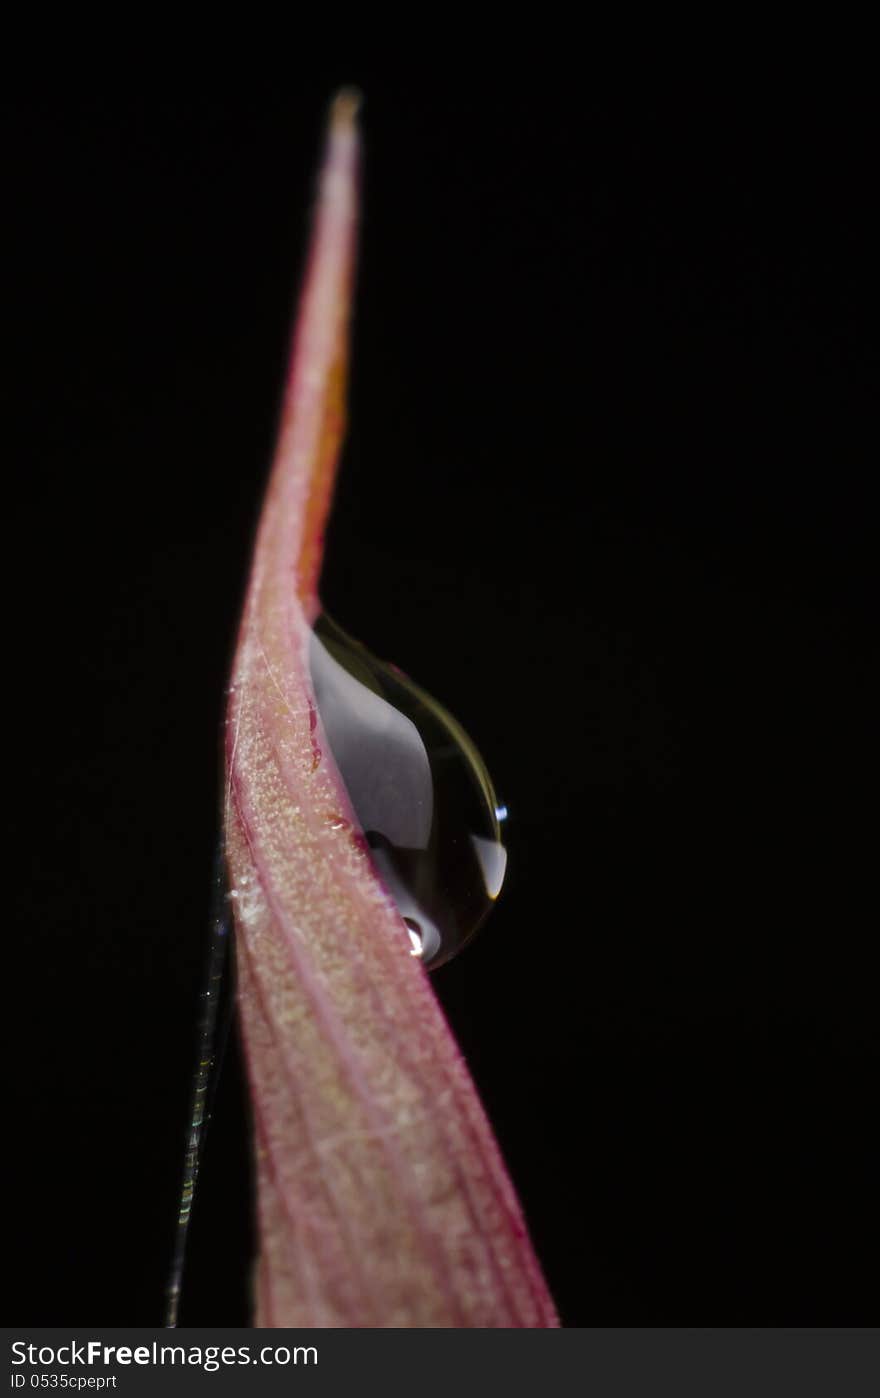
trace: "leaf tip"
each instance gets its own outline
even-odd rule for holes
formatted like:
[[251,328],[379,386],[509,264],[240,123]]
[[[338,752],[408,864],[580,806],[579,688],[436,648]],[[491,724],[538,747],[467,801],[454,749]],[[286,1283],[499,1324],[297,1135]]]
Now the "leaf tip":
[[331,102],[329,120],[330,127],[335,132],[354,132],[357,125],[357,120],[363,101],[362,93],[355,86],[346,86],[338,91]]

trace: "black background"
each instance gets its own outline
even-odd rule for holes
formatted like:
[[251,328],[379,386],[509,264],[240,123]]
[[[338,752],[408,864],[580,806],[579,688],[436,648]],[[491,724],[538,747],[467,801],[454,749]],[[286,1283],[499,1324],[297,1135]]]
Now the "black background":
[[[179,1182],[216,831],[219,732],[227,666],[272,439],[326,103],[340,80],[363,85],[364,197],[350,424],[326,558],[324,599],[338,620],[447,703],[478,741],[511,812],[509,885],[480,939],[434,980],[503,1145],[565,1324],[860,1324],[876,1318],[876,852],[868,762],[871,614],[867,279],[877,249],[865,223],[871,174],[868,104],[855,82],[831,96],[820,81],[653,83],[602,74],[601,53],[583,74],[388,77],[367,68],[213,72],[66,85],[27,80],[10,104],[6,202],[12,226],[5,623],[8,668],[5,1029],[9,1322],[153,1325],[161,1320]],[[233,1042],[206,1155],[183,1316],[193,1323],[243,1323],[250,1238],[247,1124]]]

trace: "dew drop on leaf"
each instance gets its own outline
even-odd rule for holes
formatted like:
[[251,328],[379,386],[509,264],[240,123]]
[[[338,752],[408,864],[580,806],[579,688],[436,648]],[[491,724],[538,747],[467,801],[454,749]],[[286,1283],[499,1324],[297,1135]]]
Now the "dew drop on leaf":
[[482,757],[459,724],[442,706],[395,667],[374,657],[365,647],[348,636],[325,612],[317,618],[310,640],[310,668],[318,716],[379,877],[408,927],[412,953],[431,969],[454,957],[476,932],[497,897],[503,881],[507,857],[500,831],[507,810],[499,804]]

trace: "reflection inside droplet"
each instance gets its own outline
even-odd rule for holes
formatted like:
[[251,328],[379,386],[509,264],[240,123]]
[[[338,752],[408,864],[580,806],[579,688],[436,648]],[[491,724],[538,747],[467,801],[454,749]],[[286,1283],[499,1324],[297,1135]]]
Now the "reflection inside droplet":
[[409,933],[411,950],[411,955],[419,957],[423,956],[423,946],[421,934],[421,930],[418,923],[413,919],[404,917],[403,921],[407,927]]
[[310,664],[317,709],[324,732],[380,877],[408,928],[412,953],[432,968],[453,957],[476,931],[500,891],[507,862],[498,824],[508,813],[498,803],[482,758],[459,724],[439,704],[394,667],[380,661],[342,631],[328,616],[319,616],[311,638]]

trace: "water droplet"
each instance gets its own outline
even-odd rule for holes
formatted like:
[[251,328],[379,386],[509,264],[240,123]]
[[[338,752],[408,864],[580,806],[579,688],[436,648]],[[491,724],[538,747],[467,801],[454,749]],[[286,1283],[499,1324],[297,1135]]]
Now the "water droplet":
[[322,613],[311,637],[310,664],[317,708],[327,743],[343,780],[379,877],[396,903],[409,932],[412,953],[432,968],[450,959],[470,940],[490,909],[502,886],[507,859],[499,825],[507,810],[499,804],[486,768],[474,745],[454,718],[397,668],[378,660]]

